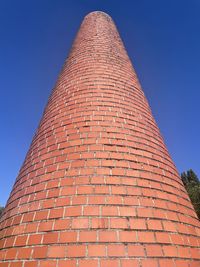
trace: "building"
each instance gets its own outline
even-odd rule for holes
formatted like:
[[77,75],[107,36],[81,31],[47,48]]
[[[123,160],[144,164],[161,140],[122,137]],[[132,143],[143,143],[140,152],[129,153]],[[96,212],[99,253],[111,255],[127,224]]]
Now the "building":
[[0,267],[83,267],[87,266],[102,267],[199,267],[200,224],[176,169],[164,143],[134,70],[112,19],[104,12],[93,12],[85,17],[54,89],[50,97],[43,116],[19,174],[14,185],[3,216],[1,220],[1,237]]

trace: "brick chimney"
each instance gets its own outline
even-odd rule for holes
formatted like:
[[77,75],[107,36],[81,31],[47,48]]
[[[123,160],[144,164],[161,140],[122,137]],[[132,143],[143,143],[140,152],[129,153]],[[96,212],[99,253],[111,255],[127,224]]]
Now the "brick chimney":
[[200,224],[172,160],[167,150],[131,63],[113,21],[106,13],[96,11],[91,13],[85,17],[54,89],[50,97],[39,126],[18,176],[14,185],[1,220],[0,267],[158,267],[200,267],[199,237],[200,233]]

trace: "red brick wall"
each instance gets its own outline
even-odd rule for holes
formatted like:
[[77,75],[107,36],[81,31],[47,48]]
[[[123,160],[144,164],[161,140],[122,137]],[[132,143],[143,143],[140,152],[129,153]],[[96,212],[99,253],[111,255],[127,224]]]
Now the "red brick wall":
[[200,225],[175,167],[169,155],[137,78],[114,24],[109,16],[101,12],[95,12],[88,15],[83,22],[74,43],[68,59],[65,64],[50,98],[37,131],[9,198],[1,224],[1,267],[78,267],[90,266],[97,267],[173,267],[178,266],[199,267],[199,245]]

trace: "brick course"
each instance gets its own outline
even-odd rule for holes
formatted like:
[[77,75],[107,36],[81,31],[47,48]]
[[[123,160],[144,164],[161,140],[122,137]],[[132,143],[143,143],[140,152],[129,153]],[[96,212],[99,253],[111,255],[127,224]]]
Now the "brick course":
[[110,267],[149,266],[161,267],[198,266],[200,258],[200,224],[173,162],[167,150],[136,75],[113,21],[108,15],[102,12],[93,12],[85,17],[53,91],[50,97],[39,126],[18,176],[14,185],[1,220],[0,267],[61,267],[65,266],[72,267],[79,266]]

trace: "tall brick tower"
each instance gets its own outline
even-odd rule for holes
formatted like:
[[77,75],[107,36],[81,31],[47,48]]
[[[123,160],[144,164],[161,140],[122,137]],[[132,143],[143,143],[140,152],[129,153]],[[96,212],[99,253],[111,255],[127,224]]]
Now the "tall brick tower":
[[177,171],[169,155],[127,54],[112,19],[104,12],[93,12],[85,17],[74,43],[71,51],[49,100],[43,116],[18,177],[15,183],[1,220],[1,238],[0,267],[147,267],[200,267],[199,241],[200,225]]

